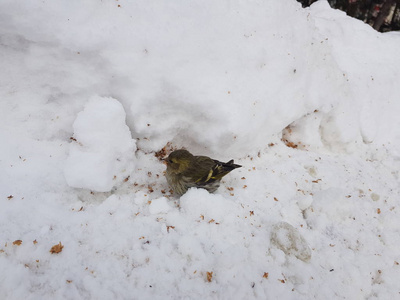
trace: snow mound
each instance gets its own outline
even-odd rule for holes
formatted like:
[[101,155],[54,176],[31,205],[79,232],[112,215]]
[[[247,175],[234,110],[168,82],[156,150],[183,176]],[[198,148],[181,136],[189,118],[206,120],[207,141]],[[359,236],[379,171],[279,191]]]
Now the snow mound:
[[69,157],[67,158],[64,172],[66,180],[69,186],[77,188],[83,188],[101,192],[107,192],[126,178],[134,168],[134,153],[136,149],[135,142],[131,137],[131,133],[125,122],[125,113],[121,104],[116,100],[111,98],[97,97],[93,97],[86,105],[83,111],[79,113],[73,125],[74,131],[74,135],[73,140],[70,145]]

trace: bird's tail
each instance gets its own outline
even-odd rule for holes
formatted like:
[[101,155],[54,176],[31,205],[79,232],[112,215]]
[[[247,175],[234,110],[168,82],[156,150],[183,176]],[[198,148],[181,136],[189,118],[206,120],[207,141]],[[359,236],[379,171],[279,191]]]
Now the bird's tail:
[[234,161],[233,159],[231,160],[226,163],[222,163],[223,167],[225,167],[231,170],[228,171],[234,170],[233,169],[242,167],[241,165],[235,164],[234,165]]
[[237,168],[241,167],[241,165],[234,164],[234,160],[230,160],[229,162],[225,163],[221,162],[217,160],[214,160],[215,164],[210,171],[210,172],[205,181],[206,182],[214,181],[219,180],[233,170]]

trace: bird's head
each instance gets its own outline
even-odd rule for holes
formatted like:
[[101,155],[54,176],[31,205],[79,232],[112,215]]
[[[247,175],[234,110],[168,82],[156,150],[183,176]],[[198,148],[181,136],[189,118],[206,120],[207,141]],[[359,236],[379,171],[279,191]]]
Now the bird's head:
[[175,174],[179,174],[183,172],[188,169],[194,157],[189,151],[182,149],[171,152],[170,155],[165,160],[167,164],[167,172],[169,172]]

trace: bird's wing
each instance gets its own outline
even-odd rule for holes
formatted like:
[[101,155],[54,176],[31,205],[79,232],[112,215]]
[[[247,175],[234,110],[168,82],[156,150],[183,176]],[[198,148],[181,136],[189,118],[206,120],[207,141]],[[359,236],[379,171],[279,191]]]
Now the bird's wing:
[[196,156],[193,164],[187,174],[191,174],[191,179],[193,183],[198,186],[203,186],[216,180],[212,178],[212,177],[214,173],[214,169],[216,164],[211,158],[204,156]]
[[197,175],[193,180],[197,186],[202,186],[207,185],[219,180],[224,176],[234,169],[240,167],[240,165],[235,165],[232,160],[227,163],[223,163],[217,160],[212,160],[211,158],[203,156],[196,156],[194,166],[196,169],[193,173]]

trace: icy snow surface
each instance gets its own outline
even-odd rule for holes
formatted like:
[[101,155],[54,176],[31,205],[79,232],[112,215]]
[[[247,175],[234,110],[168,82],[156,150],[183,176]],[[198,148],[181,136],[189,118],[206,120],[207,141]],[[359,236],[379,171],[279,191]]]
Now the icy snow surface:
[[[400,297],[400,83],[400,33],[378,33],[365,24],[329,7],[327,1],[319,1],[305,10],[295,0],[231,1],[124,1],[45,1],[2,0],[0,4],[0,270],[0,298],[6,299],[395,299]],[[216,194],[192,188],[180,198],[171,195],[163,174],[165,167],[154,154],[168,144],[175,148],[185,147],[192,152],[223,160],[233,159],[244,167],[227,175]],[[50,249],[60,241],[64,247],[60,253],[50,253]]]

